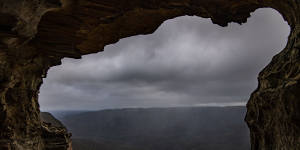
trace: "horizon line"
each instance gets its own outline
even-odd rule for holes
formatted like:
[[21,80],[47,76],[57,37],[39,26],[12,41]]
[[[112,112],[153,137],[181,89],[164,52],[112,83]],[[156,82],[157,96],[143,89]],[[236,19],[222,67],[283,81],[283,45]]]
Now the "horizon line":
[[126,109],[135,109],[142,108],[140,109],[155,108],[173,108],[190,107],[233,107],[242,106],[246,106],[247,102],[229,102],[225,103],[202,103],[191,105],[183,105],[165,106],[144,106],[146,107],[141,106],[137,106],[119,107],[111,108],[93,109],[72,109],[66,110],[68,109],[62,110],[64,109],[50,110],[52,109],[46,110],[41,110],[41,112],[61,111],[94,111],[109,110]]

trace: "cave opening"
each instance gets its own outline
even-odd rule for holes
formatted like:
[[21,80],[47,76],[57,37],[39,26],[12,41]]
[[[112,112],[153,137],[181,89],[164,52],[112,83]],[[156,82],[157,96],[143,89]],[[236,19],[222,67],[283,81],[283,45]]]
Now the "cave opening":
[[[232,23],[225,28],[212,24],[210,19],[205,19],[185,16],[166,21],[152,35],[143,35],[126,38],[113,45],[106,46],[104,52],[96,54],[85,56],[80,60],[68,59],[63,59],[63,65],[51,68],[42,86],[39,100],[42,111],[49,111],[55,113],[61,111],[92,111],[104,109],[111,109],[132,107],[136,108],[161,107],[192,107],[196,106],[207,107],[245,106],[250,95],[257,87],[257,75],[271,60],[273,56],[281,51],[286,45],[290,29],[288,25],[276,10],[263,8],[255,11],[245,24],[241,25]],[[71,130],[76,137],[76,130]]]

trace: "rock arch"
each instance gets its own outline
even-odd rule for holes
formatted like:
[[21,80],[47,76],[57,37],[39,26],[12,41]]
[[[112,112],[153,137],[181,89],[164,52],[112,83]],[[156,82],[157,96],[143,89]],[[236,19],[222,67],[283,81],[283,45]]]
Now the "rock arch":
[[[119,39],[139,34],[151,34],[164,20],[184,15],[194,15],[206,18],[211,18],[212,22],[221,26],[225,26],[230,22],[244,23],[253,11],[258,8],[269,7],[273,8],[280,12],[291,27],[291,31],[286,48],[279,54],[274,57],[272,61],[258,76],[259,86],[252,94],[247,106],[248,112],[245,120],[250,128],[252,149],[266,149],[295,150],[300,148],[300,100],[300,83],[298,83],[300,76],[300,44],[299,40],[300,34],[299,14],[300,4],[299,0],[212,0],[208,1],[198,0],[69,0],[0,0],[0,103],[0,149],[29,149],[56,149],[59,144],[61,149],[68,149],[68,136],[64,132],[41,123],[39,112],[38,98],[39,88],[42,83],[42,78],[46,77],[47,71],[51,66],[59,65],[63,57],[79,58],[83,55],[102,51],[105,45],[117,42]],[[54,139],[62,139],[58,145]]]

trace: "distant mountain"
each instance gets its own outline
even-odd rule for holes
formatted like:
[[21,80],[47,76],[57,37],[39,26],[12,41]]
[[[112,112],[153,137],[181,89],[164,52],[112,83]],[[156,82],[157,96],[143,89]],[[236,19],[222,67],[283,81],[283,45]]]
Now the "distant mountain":
[[249,132],[247,127],[243,120],[246,112],[245,107],[184,107],[180,108],[165,108],[129,109],[107,110],[88,112],[66,115],[61,120],[73,135],[73,150],[92,150],[97,149],[106,150],[194,150],[246,150],[250,149],[250,145]]
[[84,110],[76,111],[65,111],[59,110],[61,111],[57,110],[55,111],[50,111],[50,113],[58,119],[61,120],[65,117],[67,116],[81,114],[81,113],[90,112],[88,111],[82,111]]

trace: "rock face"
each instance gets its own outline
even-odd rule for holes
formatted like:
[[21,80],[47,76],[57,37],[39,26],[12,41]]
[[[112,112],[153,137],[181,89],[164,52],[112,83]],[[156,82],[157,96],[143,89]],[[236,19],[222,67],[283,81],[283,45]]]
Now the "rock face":
[[[291,27],[291,32],[287,46],[282,52],[274,57],[272,61],[258,76],[259,84],[257,90],[252,94],[248,104],[248,111],[246,119],[250,129],[252,149],[273,150],[300,150],[300,85],[299,81],[300,75],[300,40],[300,4],[299,0],[187,0],[65,0],[0,0],[0,134],[0,150],[7,150],[15,149],[20,150],[36,150],[47,149],[48,140],[44,135],[45,128],[40,119],[38,99],[39,88],[42,83],[42,78],[46,77],[47,71],[50,67],[61,64],[60,60],[65,57],[79,58],[83,55],[102,51],[105,45],[117,42],[120,38],[141,34],[151,34],[164,20],[184,15],[194,15],[206,18],[211,18],[213,23],[224,26],[231,22],[244,23],[253,11],[258,8],[267,7],[273,8],[280,12]],[[51,135],[59,137],[58,131],[54,130]]]
[[72,143],[70,139],[71,135],[67,130],[65,126],[62,123],[49,113],[45,112],[41,112],[43,113],[40,113],[42,124],[42,137],[44,140],[44,149],[47,150],[72,150]]
[[258,87],[251,96],[247,106],[248,111],[245,119],[250,128],[252,149],[273,149],[296,150],[300,149],[300,85],[299,81],[300,77],[300,43],[299,39],[300,35],[300,26],[296,25],[293,29],[289,37],[289,42],[284,50],[273,58],[271,63],[260,73],[258,78],[259,82]]

